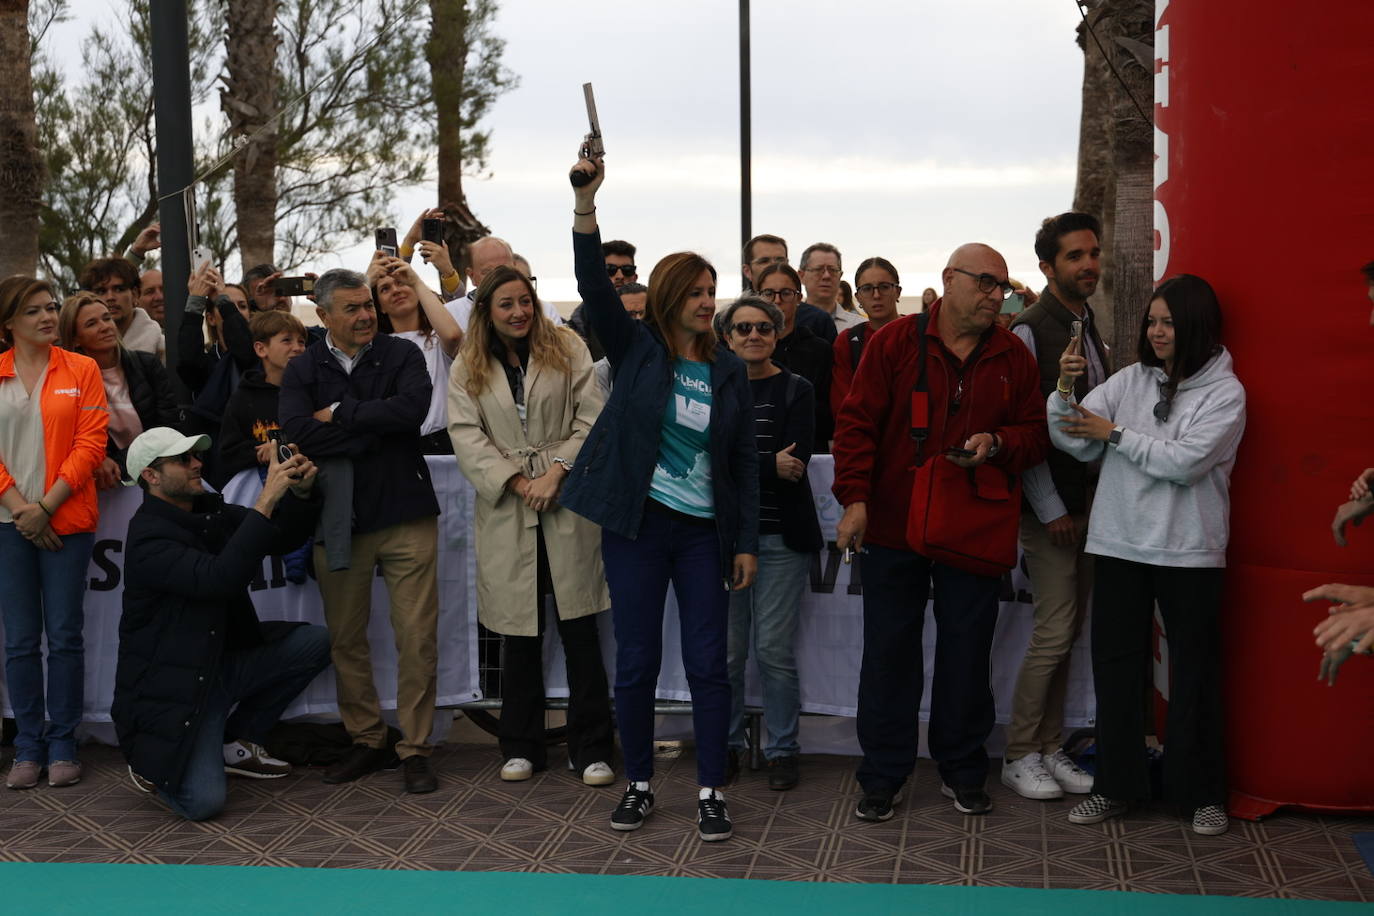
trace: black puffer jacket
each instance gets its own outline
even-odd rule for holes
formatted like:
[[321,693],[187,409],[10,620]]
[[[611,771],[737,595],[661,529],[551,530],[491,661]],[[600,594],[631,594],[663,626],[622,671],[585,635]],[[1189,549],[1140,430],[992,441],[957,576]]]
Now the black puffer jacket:
[[288,494],[279,504],[271,521],[257,511],[225,503],[216,495],[198,496],[190,513],[149,494],[131,520],[126,543],[124,593],[114,697],[111,712],[122,751],[135,772],[170,792],[179,789],[208,691],[225,651],[264,644],[264,629],[298,626],[278,621],[260,625],[247,589],[261,572],[264,556],[285,553],[299,546],[313,530],[319,506],[318,497],[306,502]]

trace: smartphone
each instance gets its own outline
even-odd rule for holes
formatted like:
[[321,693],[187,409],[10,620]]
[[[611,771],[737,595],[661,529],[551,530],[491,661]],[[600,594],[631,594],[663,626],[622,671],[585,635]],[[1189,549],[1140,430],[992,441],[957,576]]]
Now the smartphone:
[[1019,313],[1024,310],[1025,296],[1023,292],[1013,292],[1008,298],[1003,301],[999,314],[1008,315],[1014,315]]
[[392,257],[397,257],[399,249],[395,227],[385,227],[375,230],[375,248]]
[[269,440],[273,443],[277,456],[278,462],[285,462],[290,460],[294,454],[289,446],[282,441],[282,435],[280,429],[273,429],[268,432]]
[[303,277],[281,277],[274,281],[273,286],[274,293],[279,296],[303,296],[313,294],[314,278]]
[[422,239],[437,244],[444,244],[444,220],[437,218],[424,218],[422,221]]
[[209,263],[214,259],[211,252],[206,246],[198,245],[193,249],[191,257],[192,272],[199,270],[204,265]]
[[944,450],[944,454],[954,457],[965,458],[971,458],[977,455],[976,450],[972,450],[961,448],[949,448]]

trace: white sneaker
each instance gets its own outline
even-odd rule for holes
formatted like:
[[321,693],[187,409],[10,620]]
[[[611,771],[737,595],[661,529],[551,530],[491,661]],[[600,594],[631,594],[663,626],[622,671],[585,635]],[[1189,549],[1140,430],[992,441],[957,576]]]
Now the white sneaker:
[[606,762],[598,761],[587,766],[583,771],[582,780],[587,786],[601,786],[608,785],[615,781],[615,775],[613,770]]
[[1053,754],[1043,759],[1044,766],[1052,777],[1067,794],[1090,794],[1094,781],[1094,776],[1074,763],[1061,747]]
[[500,772],[500,776],[503,781],[524,781],[532,777],[534,768],[531,761],[525,758],[511,758],[505,762]]
[[1032,752],[1020,758],[1004,762],[1001,778],[1002,783],[1023,797],[1036,800],[1045,800],[1061,798],[1065,792],[1047,770],[1039,752]]

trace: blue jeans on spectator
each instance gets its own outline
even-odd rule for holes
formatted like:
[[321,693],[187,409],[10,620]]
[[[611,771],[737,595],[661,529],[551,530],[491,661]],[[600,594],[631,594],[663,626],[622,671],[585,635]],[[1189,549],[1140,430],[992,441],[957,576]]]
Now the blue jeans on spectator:
[[226,651],[206,698],[205,704],[195,725],[186,766],[175,792],[159,790],[159,795],[177,813],[195,822],[216,816],[224,806],[226,791],[223,746],[227,740],[248,740],[262,745],[285,709],[330,661],[330,639],[326,626],[302,625],[270,632],[276,638],[258,647]]
[[744,698],[746,665],[751,643],[763,690],[763,708],[768,740],[763,749],[767,760],[799,754],[798,734],[800,707],[800,689],[794,648],[800,610],[800,601],[808,576],[809,556],[786,548],[782,535],[760,535],[757,578],[751,588],[730,593],[728,663],[732,694],[729,746],[741,751],[747,747],[744,723]]
[[662,658],[662,630],[667,587],[671,580],[677,598],[683,662],[691,694],[700,786],[721,787],[725,781],[730,704],[730,689],[726,660],[729,595],[724,587],[718,538],[713,524],[692,523],[658,509],[646,509],[637,539],[628,539],[603,528],[603,556],[612,604],[613,625],[617,643],[616,714],[629,781],[649,781],[653,772],[654,699]]
[[983,577],[934,562],[915,552],[869,544],[862,557],[864,641],[858,700],[857,734],[864,755],[856,775],[865,792],[897,792],[909,776],[916,762],[920,707],[924,681],[922,635],[930,583],[934,578],[934,608],[937,636],[928,736],[930,752],[946,785],[953,787],[982,787],[987,776],[988,760],[984,745],[995,723],[995,707],[990,682],[990,654],[999,608],[1000,577]]
[[[13,523],[0,524],[0,608],[5,634],[5,671],[7,688],[17,727],[15,762],[34,762],[44,765],[58,760],[77,760],[76,729],[81,720],[84,692],[83,600],[95,534],[89,533],[61,535],[62,548],[52,552],[37,547],[21,535]],[[47,681],[45,693],[41,642],[47,634]]]

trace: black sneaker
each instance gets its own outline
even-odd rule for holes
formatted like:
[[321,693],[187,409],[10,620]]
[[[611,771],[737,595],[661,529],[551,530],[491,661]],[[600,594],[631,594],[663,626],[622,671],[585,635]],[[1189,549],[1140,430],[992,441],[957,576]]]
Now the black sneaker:
[[868,821],[877,822],[887,821],[893,817],[895,805],[901,800],[900,793],[884,791],[872,791],[865,794],[856,807],[855,814],[858,818]]
[[373,748],[359,744],[354,744],[343,758],[327,768],[321,780],[327,784],[339,784],[353,781],[363,776],[397,764],[394,753],[386,748]]
[[729,817],[724,798],[713,790],[709,798],[699,799],[698,806],[699,810],[698,817],[699,836],[703,841],[710,842],[728,840],[732,835],[732,823]]
[[799,762],[796,755],[788,755],[768,760],[768,786],[771,790],[784,791],[794,788],[799,783]]
[[638,790],[632,781],[628,786],[619,804],[611,816],[611,826],[616,831],[630,831],[638,829],[653,810],[654,798],[652,790]]
[[946,784],[942,784],[941,791],[944,796],[954,800],[954,808],[965,815],[981,815],[990,812],[993,808],[993,802],[982,786],[972,786],[952,787]]

